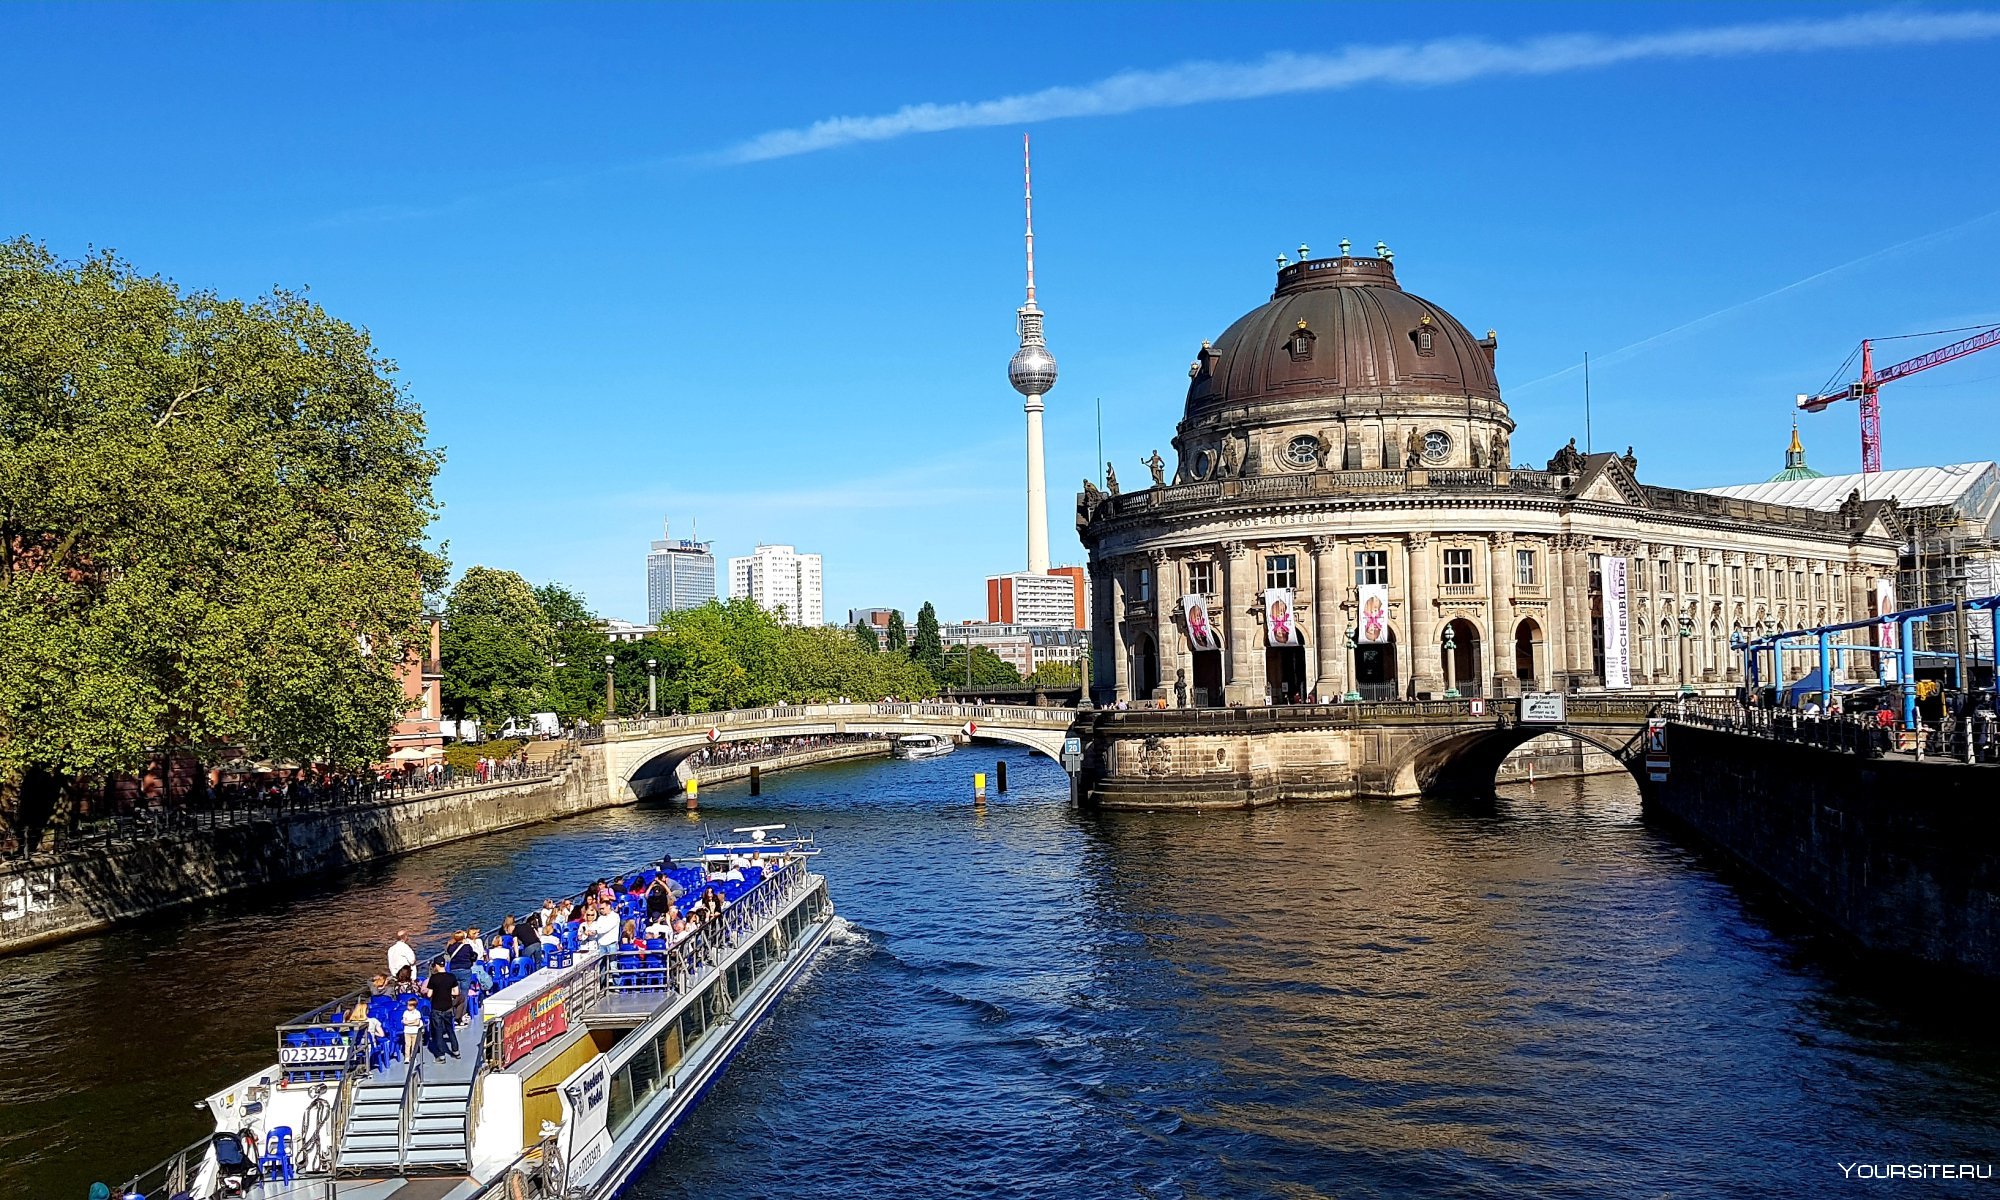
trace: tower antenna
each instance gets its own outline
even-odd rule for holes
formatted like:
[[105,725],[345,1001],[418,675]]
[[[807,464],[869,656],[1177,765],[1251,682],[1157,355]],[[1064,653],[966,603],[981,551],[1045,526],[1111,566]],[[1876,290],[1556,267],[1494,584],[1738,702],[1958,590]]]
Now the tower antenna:
[[1034,239],[1032,217],[1032,180],[1029,135],[1023,134],[1024,187],[1026,268],[1026,298],[1025,307],[1036,308],[1036,295],[1034,261]]

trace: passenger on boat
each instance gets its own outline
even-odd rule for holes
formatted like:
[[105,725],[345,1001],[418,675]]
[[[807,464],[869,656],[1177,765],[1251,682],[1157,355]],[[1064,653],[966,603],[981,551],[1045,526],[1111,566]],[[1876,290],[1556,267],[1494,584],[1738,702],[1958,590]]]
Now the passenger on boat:
[[457,1058],[460,1052],[456,1033],[454,1016],[462,1002],[463,989],[454,974],[448,969],[443,958],[437,958],[434,962],[427,986],[431,1005],[429,1023],[431,1050],[437,1061],[442,1062],[448,1050],[450,1057]]
[[389,976],[382,973],[377,973],[372,977],[369,987],[369,995],[374,996],[390,995],[395,993]]
[[416,979],[413,965],[406,965],[400,969],[396,976],[393,989],[395,994],[409,994],[419,990],[419,985]]
[[387,952],[387,972],[394,978],[403,967],[415,968],[417,957],[408,940],[407,931],[398,930],[395,938],[390,945]]
[[649,923],[657,922],[663,916],[672,912],[675,898],[667,878],[663,874],[655,877],[645,895],[645,909]]
[[619,918],[615,906],[606,906],[599,911],[590,927],[600,953],[610,953],[616,949],[620,930]]
[[508,944],[509,938],[496,932],[487,951],[488,967],[489,973],[495,976],[505,976],[510,972],[513,952]]
[[623,922],[621,942],[619,948],[625,951],[639,950],[644,948],[643,940],[636,921],[629,919]]
[[418,1046],[424,1032],[425,1020],[418,1006],[418,999],[415,995],[408,997],[401,1019],[403,1035],[404,1058],[406,1062],[415,1062]]
[[486,947],[482,932],[477,926],[466,930],[466,940],[471,947],[476,959],[471,968],[472,975],[483,991],[490,991],[493,983],[492,974],[486,962]]

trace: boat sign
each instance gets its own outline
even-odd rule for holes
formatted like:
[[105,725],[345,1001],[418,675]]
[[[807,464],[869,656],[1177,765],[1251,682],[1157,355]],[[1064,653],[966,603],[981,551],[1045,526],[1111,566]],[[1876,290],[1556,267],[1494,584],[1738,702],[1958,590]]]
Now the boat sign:
[[557,983],[516,1006],[502,1017],[502,1065],[510,1065],[541,1045],[566,1032],[568,1027],[564,985]]
[[1566,698],[1564,693],[1524,693],[1520,698],[1519,721],[1523,724],[1561,724],[1566,718]]
[[1061,764],[1067,772],[1074,774],[1081,769],[1083,758],[1083,749],[1080,737],[1070,737],[1065,740],[1061,755]]
[[1646,732],[1646,765],[1650,782],[1666,782],[1670,767],[1670,757],[1667,749],[1666,718],[1648,718]]

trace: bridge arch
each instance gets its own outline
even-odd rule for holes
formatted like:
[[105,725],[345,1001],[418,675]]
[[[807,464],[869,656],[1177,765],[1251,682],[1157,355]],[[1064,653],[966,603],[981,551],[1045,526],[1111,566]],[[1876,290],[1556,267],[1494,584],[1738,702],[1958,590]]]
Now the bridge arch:
[[1566,734],[1607,753],[1621,763],[1639,785],[1645,785],[1643,732],[1587,726],[1513,724],[1471,729],[1459,728],[1417,741],[1406,748],[1390,772],[1396,794],[1484,800],[1494,794],[1498,768],[1509,755],[1533,739],[1548,733]]

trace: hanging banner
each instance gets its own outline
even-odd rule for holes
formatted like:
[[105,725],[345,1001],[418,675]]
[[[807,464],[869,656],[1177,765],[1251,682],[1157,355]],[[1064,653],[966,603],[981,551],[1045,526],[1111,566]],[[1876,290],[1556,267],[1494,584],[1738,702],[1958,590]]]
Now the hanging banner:
[[[1885,621],[1879,625],[1877,644],[1885,651],[1880,656],[1881,676],[1884,680],[1893,682],[1899,679],[1900,658],[1896,652],[1899,648],[1897,624]],[[1877,578],[1875,582],[1875,603],[1876,615],[1880,616],[1895,612],[1897,608],[1895,583],[1893,579]]]
[[1212,651],[1221,649],[1220,633],[1212,621],[1205,599],[1200,593],[1184,594],[1180,602],[1184,628],[1190,649],[1194,651]]
[[1389,641],[1389,601],[1387,585],[1375,584],[1365,584],[1358,587],[1358,627],[1356,635],[1358,642],[1365,644],[1383,644]]
[[1608,689],[1619,690],[1631,688],[1629,589],[1628,584],[1629,559],[1609,556],[1601,559],[1601,579],[1603,595],[1604,686]]
[[1288,588],[1272,588],[1264,592],[1266,621],[1267,644],[1274,647],[1303,645],[1293,606],[1293,591]]

